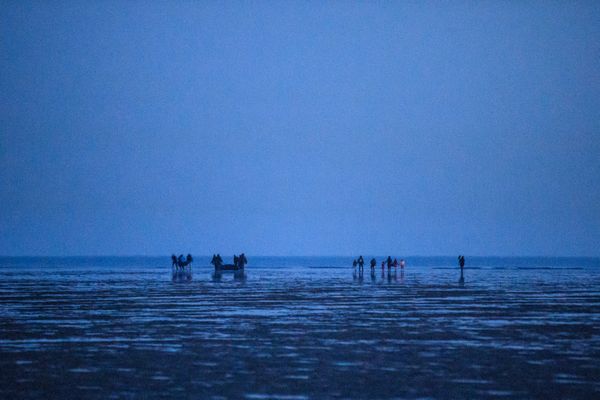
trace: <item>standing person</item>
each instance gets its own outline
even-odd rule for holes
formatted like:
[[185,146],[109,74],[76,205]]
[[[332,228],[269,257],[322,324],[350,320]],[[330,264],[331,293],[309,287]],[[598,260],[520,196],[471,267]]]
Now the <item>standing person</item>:
[[358,259],[358,264],[360,269],[363,269],[364,264],[364,260],[361,254]]
[[374,269],[377,263],[375,258],[372,258],[370,262],[370,266],[372,271],[374,271]]
[[354,259],[352,264],[354,269],[356,269],[358,263],[356,259]]
[[222,267],[223,263],[223,261],[220,255],[220,254],[217,253],[214,257],[214,261],[213,265],[214,265],[216,269],[220,269]]
[[393,266],[395,269],[398,267],[398,260],[395,258],[394,257]]
[[400,266],[403,271],[405,264],[405,263],[404,259],[401,259],[400,262]]
[[239,262],[239,257],[236,255],[233,256],[233,261],[234,267],[236,267],[237,269]]
[[172,254],[171,258],[172,260],[172,267],[176,267],[177,265],[177,258],[175,254]]
[[463,255],[459,255],[458,257],[459,265],[461,269],[461,271],[463,270],[465,263],[465,257]]
[[241,268],[245,268],[244,267],[248,262],[247,257],[246,259],[245,253],[241,253],[238,260],[238,264],[239,264]]
[[386,261],[387,267],[389,269],[390,269],[392,265],[392,260],[390,256],[389,255]]

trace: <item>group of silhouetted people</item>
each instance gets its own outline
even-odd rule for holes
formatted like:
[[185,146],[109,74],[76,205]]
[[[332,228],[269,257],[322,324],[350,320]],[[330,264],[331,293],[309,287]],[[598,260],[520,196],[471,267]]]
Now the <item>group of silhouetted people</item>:
[[[401,258],[399,262],[395,257],[393,261],[389,255],[386,259],[381,262],[382,271],[386,265],[388,269],[393,268],[391,267],[397,268],[399,265],[402,270],[405,266],[405,260]],[[352,264],[354,268],[359,267],[359,269],[363,269],[364,265],[364,260],[361,254],[358,259],[354,259]],[[458,255],[458,261],[461,271],[464,269],[465,259],[464,255]],[[370,265],[371,269],[374,269],[377,264],[376,258],[371,258]]]
[[223,266],[223,260],[220,255],[221,254],[213,254],[213,256],[211,262],[216,268],[219,268],[222,264]]
[[191,268],[192,261],[193,263],[193,258],[191,254],[188,254],[185,258],[182,253],[178,258],[175,254],[172,254],[171,259],[172,257],[172,267],[181,268],[183,268],[189,265],[190,265]]
[[[213,254],[211,262],[215,267],[217,269],[225,268],[239,270],[244,268],[248,261],[244,253],[239,254],[241,255],[233,255],[233,264],[223,264],[223,260],[219,254]],[[178,258],[175,254],[172,254],[172,267],[184,269],[188,264],[190,268],[194,258],[189,253],[185,258],[182,253]],[[396,258],[392,259],[390,255],[386,259],[381,262],[382,274],[387,265],[388,272],[392,267],[396,269],[399,265],[402,271],[405,266],[405,260],[401,258],[399,262]],[[361,254],[357,259],[354,259],[352,264],[354,269],[358,268],[362,274],[365,262]],[[458,261],[461,272],[461,281],[464,281],[463,275],[463,271],[465,263],[465,259],[464,255],[458,255]],[[376,259],[372,258],[370,261],[370,266],[372,273],[376,269],[377,263]]]
[[219,254],[213,255],[211,262],[214,266],[218,269],[224,266],[229,266],[235,269],[243,269],[248,262],[248,261],[244,253],[239,254],[241,255],[233,255],[233,264],[228,264],[224,265],[223,260]]
[[[402,270],[405,266],[405,260],[401,258],[399,262],[396,258],[392,259],[389,255],[386,260],[382,260],[381,266],[383,271],[386,265],[389,271],[392,267],[397,268],[399,265]],[[363,270],[364,266],[364,260],[361,254],[357,259],[353,260],[353,268],[359,267],[360,270]],[[377,264],[375,257],[370,260],[370,266],[371,270],[374,270]]]
[[243,268],[248,263],[248,261],[244,253],[242,253],[238,256],[236,256],[234,255],[233,259],[235,268],[236,267]]
[[[399,265],[403,272],[406,264],[404,258],[399,261],[395,258],[393,259],[389,256],[381,262],[382,276],[387,265],[388,274],[392,267],[396,270]],[[464,277],[463,273],[465,264],[465,255],[458,255],[458,262],[460,269],[461,273],[459,282],[464,285]],[[355,271],[358,266],[359,269],[359,273],[362,274],[365,262],[361,254],[358,259],[354,259],[352,264]],[[370,261],[371,274],[374,276],[376,265],[377,267],[377,261],[374,257]]]

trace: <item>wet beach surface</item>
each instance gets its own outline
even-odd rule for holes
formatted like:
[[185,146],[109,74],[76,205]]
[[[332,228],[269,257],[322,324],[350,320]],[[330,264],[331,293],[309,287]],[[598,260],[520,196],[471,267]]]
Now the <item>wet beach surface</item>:
[[409,259],[406,271],[382,275],[379,267],[373,277],[367,267],[362,277],[341,261],[317,260],[294,266],[267,260],[255,267],[251,262],[244,277],[227,272],[216,278],[203,260],[195,262],[192,279],[172,279],[169,263],[162,260],[93,263],[72,261],[53,265],[18,263],[4,258],[0,267],[0,398],[204,398],[293,399],[324,398],[564,398],[585,399],[600,398],[600,269],[594,265],[544,266],[537,262],[514,267],[508,259],[505,266],[466,268],[464,285],[459,283],[459,271],[452,265],[413,265]]

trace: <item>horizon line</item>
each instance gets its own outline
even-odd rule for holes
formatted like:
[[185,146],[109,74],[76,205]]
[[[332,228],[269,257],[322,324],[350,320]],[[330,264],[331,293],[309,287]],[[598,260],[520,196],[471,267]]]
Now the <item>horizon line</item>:
[[[101,255],[0,255],[0,258],[97,258],[102,257],[125,258],[141,258],[139,257],[153,258],[170,257],[171,255],[163,254],[165,255],[112,255],[105,254]],[[470,255],[465,253],[464,255],[468,257],[515,258],[534,258],[538,257],[547,258],[600,258],[600,255],[526,255],[484,255],[472,254]],[[258,254],[251,257],[265,257],[284,258],[288,257],[307,258],[313,257],[336,258],[353,258],[359,256],[353,255],[260,255]],[[450,255],[420,255],[404,255],[403,258],[416,257],[456,257],[456,254]],[[207,254],[195,255],[195,257],[210,257],[213,255]],[[386,256],[384,255],[377,255],[365,253],[362,255],[371,256]]]

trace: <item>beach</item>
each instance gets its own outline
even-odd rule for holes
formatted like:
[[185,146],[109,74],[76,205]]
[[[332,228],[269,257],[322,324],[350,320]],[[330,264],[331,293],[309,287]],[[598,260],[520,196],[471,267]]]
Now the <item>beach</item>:
[[244,276],[227,273],[215,277],[206,257],[195,257],[190,280],[173,280],[169,257],[0,258],[0,398],[91,398],[306,399],[329,398],[359,399],[426,398],[434,399],[513,398],[561,398],[588,399],[600,396],[600,258],[467,258],[463,283],[459,282],[460,273],[454,257],[406,257],[407,268],[389,272],[377,267],[373,276],[367,266],[362,276],[351,267],[352,257],[250,257]]

